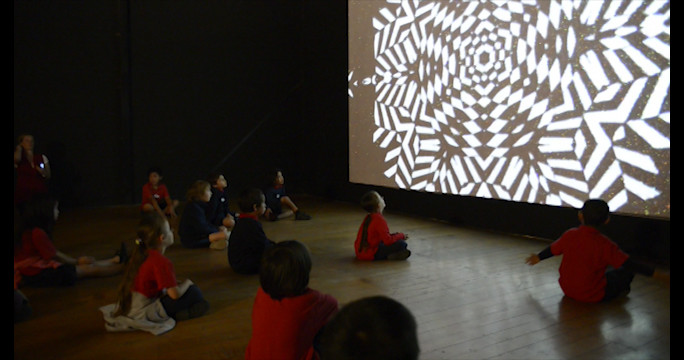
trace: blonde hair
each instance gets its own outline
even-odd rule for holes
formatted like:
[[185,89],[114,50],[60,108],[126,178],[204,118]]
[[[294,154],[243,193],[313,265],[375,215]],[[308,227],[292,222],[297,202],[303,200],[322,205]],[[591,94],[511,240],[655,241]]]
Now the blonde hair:
[[[361,205],[363,209],[370,213],[376,212],[380,203],[380,194],[376,191],[369,191],[362,196],[361,201]],[[368,228],[370,224],[372,217],[369,215],[367,215],[363,222],[361,240],[359,246],[361,251],[367,249],[370,245],[368,241]]]
[[361,207],[365,210],[370,213],[376,211],[380,203],[380,194],[376,191],[369,191],[362,196],[361,201]]
[[186,196],[187,201],[197,201],[201,199],[206,189],[211,188],[211,186],[209,182],[205,180],[196,180],[187,191]]

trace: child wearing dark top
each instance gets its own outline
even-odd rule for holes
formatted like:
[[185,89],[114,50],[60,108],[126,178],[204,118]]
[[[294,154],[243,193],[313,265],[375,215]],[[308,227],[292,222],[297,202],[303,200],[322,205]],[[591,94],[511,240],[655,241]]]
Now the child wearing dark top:
[[[295,216],[295,220],[310,220],[311,216],[303,212],[299,208],[288,195],[285,190],[284,183],[284,177],[281,169],[277,169],[272,173],[272,177],[268,185],[264,190],[266,205],[266,209],[264,215],[269,220],[274,221],[288,217],[294,214]],[[288,208],[284,209],[283,210],[283,205]]]
[[235,272],[243,274],[254,274],[258,273],[262,255],[266,249],[276,244],[267,238],[258,219],[264,212],[266,207],[263,193],[260,189],[252,188],[244,190],[241,194],[238,201],[238,205],[241,212],[231,233],[228,242],[228,260],[230,265]]
[[211,223],[207,217],[207,205],[211,197],[210,185],[207,181],[201,180],[196,180],[187,192],[187,203],[182,213],[179,228],[180,239],[183,246],[187,248],[204,248],[209,247],[216,250],[224,250],[227,245],[227,241],[229,233],[226,227],[221,225],[217,226]]
[[245,359],[319,359],[315,346],[317,336],[330,317],[337,312],[338,303],[335,298],[308,287],[309,279],[312,263],[308,249],[298,241],[289,240],[280,242],[266,250],[262,259],[260,271],[260,286],[255,297],[252,313],[252,334],[245,353]]
[[229,206],[228,195],[226,189],[228,185],[224,175],[220,174],[211,174],[207,181],[211,184],[211,190],[212,194],[208,205],[207,216],[210,222],[216,226],[224,226],[230,230],[235,224],[235,214],[230,210]]
[[578,214],[581,226],[568,230],[558,239],[539,253],[530,255],[526,260],[527,264],[534,265],[545,259],[557,255],[563,255],[559,271],[560,275],[559,284],[565,295],[578,301],[591,303],[608,301],[619,296],[629,293],[631,283],[636,273],[651,277],[662,278],[669,282],[669,275],[656,270],[652,267],[638,262],[632,259],[613,242],[599,231],[599,227],[609,222],[609,207],[603,200],[591,199],[585,202]]
[[368,213],[358,230],[357,237],[354,246],[357,259],[362,260],[405,260],[410,256],[411,252],[407,248],[407,244],[405,241],[409,237],[405,234],[400,232],[390,233],[387,223],[382,214],[385,207],[385,202],[383,197],[375,191],[369,191],[361,198],[361,205]]
[[347,304],[328,322],[322,333],[320,343],[320,360],[415,360],[419,359],[420,349],[417,334],[417,324],[413,315],[404,305],[393,299],[385,296],[373,296],[360,299]]

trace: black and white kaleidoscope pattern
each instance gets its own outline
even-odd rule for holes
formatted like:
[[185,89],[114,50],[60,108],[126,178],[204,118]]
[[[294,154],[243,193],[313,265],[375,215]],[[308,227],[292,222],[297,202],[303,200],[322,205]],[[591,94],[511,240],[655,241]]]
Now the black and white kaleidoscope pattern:
[[669,216],[670,84],[670,1],[568,1],[562,0],[513,1],[385,1],[372,19],[375,69],[373,74],[348,73],[350,102],[357,86],[374,86],[374,145],[386,153],[384,175],[400,188],[552,205],[580,207],[586,198],[605,198],[613,211],[632,206],[642,213]]

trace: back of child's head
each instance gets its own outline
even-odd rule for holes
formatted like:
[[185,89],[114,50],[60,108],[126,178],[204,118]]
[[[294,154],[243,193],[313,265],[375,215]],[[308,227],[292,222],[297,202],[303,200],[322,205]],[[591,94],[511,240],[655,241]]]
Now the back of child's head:
[[250,213],[255,210],[254,206],[258,207],[265,201],[265,197],[263,193],[260,189],[256,188],[249,188],[244,190],[239,194],[238,201],[238,206],[241,212],[246,213]]
[[128,262],[124,271],[124,274],[117,291],[117,299],[118,307],[114,315],[127,315],[131,307],[132,295],[132,285],[137,274],[138,270],[147,257],[147,250],[152,249],[157,249],[162,241],[161,237],[163,234],[163,225],[167,220],[156,212],[151,212],[143,214],[136,228],[136,236],[135,243]]
[[[136,244],[141,245],[145,248],[156,248],[160,243],[160,237],[163,233],[164,223],[169,221],[156,212],[149,212],[143,214],[137,226],[136,231],[137,238],[136,239]],[[137,243],[139,239],[140,243]]]
[[274,300],[280,300],[284,298],[297,296],[305,293],[308,287],[310,271],[312,267],[312,263],[309,251],[303,244],[295,240],[289,240],[280,242],[269,248],[263,254],[260,266],[260,284],[263,290]]
[[366,211],[370,213],[376,211],[380,202],[380,196],[378,192],[374,191],[369,191],[362,196],[361,201],[361,207]]
[[206,190],[211,187],[208,181],[204,180],[196,180],[189,188],[186,194],[186,200],[190,202],[195,201],[199,201],[203,197]]
[[412,314],[404,305],[386,296],[373,296],[354,301],[343,307],[331,320],[324,329],[321,340],[321,351],[320,355],[322,360],[362,360],[366,359],[381,360],[385,359],[398,360],[413,360],[418,358],[420,352],[417,335],[417,324]]
[[581,210],[583,219],[585,225],[594,226],[599,226],[604,224],[608,219],[610,212],[608,204],[604,201],[599,199],[591,199],[586,201],[585,202]]

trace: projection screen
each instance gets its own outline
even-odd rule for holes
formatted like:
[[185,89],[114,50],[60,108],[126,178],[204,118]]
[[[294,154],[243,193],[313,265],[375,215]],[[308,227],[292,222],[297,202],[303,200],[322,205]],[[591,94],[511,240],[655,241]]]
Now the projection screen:
[[670,1],[562,1],[558,0],[518,1],[445,1],[349,0],[348,9],[349,182],[418,191],[579,208],[588,197],[606,199],[612,211],[623,214],[670,219]]

